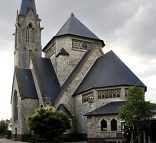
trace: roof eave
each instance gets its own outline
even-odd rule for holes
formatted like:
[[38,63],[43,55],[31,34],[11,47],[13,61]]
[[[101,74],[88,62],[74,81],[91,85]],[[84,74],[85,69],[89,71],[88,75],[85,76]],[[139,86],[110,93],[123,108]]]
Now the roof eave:
[[[103,86],[99,87],[93,87],[89,89],[85,90],[81,92],[75,93],[72,95],[74,97],[83,93],[94,89],[103,88],[110,88],[120,86],[136,86],[134,85],[120,84],[119,85],[105,86],[101,87]],[[143,85],[145,86],[141,85],[143,86],[140,85],[139,87],[143,87],[145,92],[147,91],[147,86]]]
[[79,36],[80,35],[67,34],[63,34],[65,35],[54,36],[47,44],[42,50],[44,53],[48,47],[55,39],[59,37],[70,36],[74,36],[78,37],[83,38],[94,40],[100,42],[101,42],[103,48],[105,45],[104,41],[100,39],[96,39],[87,37]]
[[106,116],[113,115],[117,115],[119,113],[108,113],[104,114],[100,113],[102,114],[87,114],[83,115],[88,117],[91,116]]
[[38,100],[38,96],[37,98],[33,97],[26,97],[22,95],[21,98],[21,100],[27,99],[31,99]]

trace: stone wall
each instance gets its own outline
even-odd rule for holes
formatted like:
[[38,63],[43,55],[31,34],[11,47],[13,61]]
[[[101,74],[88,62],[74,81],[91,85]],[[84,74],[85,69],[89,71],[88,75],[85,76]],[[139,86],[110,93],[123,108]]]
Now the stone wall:
[[90,52],[90,54],[84,62],[83,64],[82,62],[83,65],[79,71],[75,76],[74,79],[71,80],[69,85],[66,88],[63,93],[60,94],[58,99],[56,103],[56,107],[60,105],[62,103],[66,104],[66,106],[73,116],[74,114],[74,101],[72,96],[79,85],[84,78],[86,74],[87,74],[89,70],[92,66],[96,59],[100,56],[101,56],[101,53],[98,48],[97,50],[96,48],[94,49]]
[[[69,36],[65,35],[67,36],[62,36],[58,37],[50,43],[45,52],[45,57],[46,57],[50,58],[52,62],[57,75],[58,79],[60,83],[60,85],[64,85],[63,84],[71,73],[83,56],[85,54],[86,50],[80,49],[82,50],[73,48],[73,39],[76,39],[80,41],[83,41],[91,43],[92,46],[94,43],[94,47],[93,45],[92,48],[96,47],[96,48],[98,47],[99,49],[103,47],[102,46],[101,43],[95,42],[96,41],[89,39],[91,40],[85,39],[87,38],[82,38],[74,36]],[[57,56],[62,48],[64,48],[69,54],[69,56],[65,55],[61,55]],[[62,73],[63,70],[63,75]]]
[[[41,56],[41,48],[42,50],[41,43],[41,34],[40,23],[40,19],[36,18],[33,13],[32,10],[29,10],[29,11],[26,17],[25,17],[18,15],[17,16],[16,26],[15,41],[15,46],[14,59],[15,65],[16,65],[21,68],[27,68],[29,67],[30,57],[31,53],[32,53],[37,56]],[[34,43],[30,43],[26,42],[26,29],[29,23],[31,23],[34,28],[35,33],[33,38],[35,39]],[[32,40],[32,37],[31,38]]]
[[[116,135],[117,133],[120,134],[122,133],[121,128],[121,124],[120,120],[117,119],[117,116],[112,116],[113,115],[109,116],[96,116],[88,117],[87,120],[87,132],[88,138],[117,138],[118,136]],[[113,119],[117,120],[117,131],[111,131],[111,120]],[[101,131],[101,122],[103,119],[107,121],[107,131]]]
[[[76,129],[78,133],[87,133],[86,127],[88,122],[86,116],[84,116],[85,114],[98,108],[106,104],[114,101],[118,101],[125,100],[125,92],[124,88],[126,87],[122,86],[116,86],[118,87],[107,88],[103,88],[93,89],[83,93],[84,94],[77,95],[73,98],[76,98],[74,99],[75,103],[75,115]],[[102,90],[104,89],[121,89],[120,92],[120,97],[118,98],[114,98],[98,99],[97,89],[98,90]],[[87,93],[89,93],[92,92],[94,93],[94,100],[91,102],[83,102],[82,96]]]
[[[69,53],[69,56],[65,55],[60,55],[52,59],[51,57],[52,61],[53,59],[52,63],[57,62],[55,63],[56,69],[57,70],[55,70],[59,81],[60,83],[60,85],[62,85],[71,73],[84,54],[86,52],[82,51],[76,51],[72,50],[72,40],[71,36],[67,36],[63,37],[58,37],[55,41],[56,47],[56,51],[55,55],[58,55],[62,47],[63,48]],[[62,72],[63,70],[63,74]]]
[[[12,95],[11,101],[12,111],[12,133],[14,136],[14,138],[16,133],[18,138],[19,136],[21,139],[21,136],[26,134],[30,134],[31,133],[27,130],[26,125],[26,118],[27,116],[32,114],[37,107],[38,109],[39,102],[38,104],[38,100],[34,99],[27,99],[23,98],[22,100],[19,90],[19,88],[17,82],[16,76],[14,76],[13,84]],[[18,111],[18,120],[15,121],[14,116],[14,102],[13,104],[14,92],[16,89],[18,100],[18,105],[17,103]]]
[[34,99],[22,99],[21,102],[20,107],[19,111],[20,110],[19,112],[21,117],[21,123],[20,121],[21,125],[21,134],[30,134],[30,131],[27,129],[26,124],[26,117],[30,116],[31,115],[32,115],[36,108],[37,109],[39,106],[38,100]]
[[[14,114],[14,93],[16,89],[17,94],[18,104],[21,103],[21,100],[19,92],[19,88],[18,88],[16,76],[14,74],[13,85],[11,99],[11,109],[12,117],[11,121],[12,129],[12,134],[16,134],[16,132],[17,134],[21,132],[20,130],[20,126],[19,121],[20,123],[20,118],[19,116],[20,114],[18,109],[17,117],[18,115],[18,119],[19,120],[15,121],[14,116],[15,112]],[[17,129],[17,132],[15,130]]]

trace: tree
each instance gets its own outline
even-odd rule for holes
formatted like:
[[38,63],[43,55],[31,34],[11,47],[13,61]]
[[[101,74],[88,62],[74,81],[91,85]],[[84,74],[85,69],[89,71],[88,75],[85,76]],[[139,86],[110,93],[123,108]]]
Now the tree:
[[70,121],[68,117],[64,114],[61,112],[57,111],[52,107],[48,106],[50,107],[42,108],[40,108],[35,111],[34,114],[28,117],[27,116],[26,123],[28,128],[34,132],[34,134],[36,134],[40,136],[42,138],[47,140],[51,140],[54,139],[59,136],[63,133],[68,129],[70,128]]
[[154,111],[153,113],[154,108],[153,104],[152,104],[144,99],[144,93],[143,88],[136,86],[129,88],[129,90],[128,95],[126,99],[127,99],[126,103],[120,108],[120,111],[118,116],[121,120],[125,121],[125,126],[130,129],[136,128],[138,136],[139,136],[138,139],[139,143],[141,140],[141,133],[145,131],[146,128],[148,128],[149,119],[153,117],[154,113]]
[[6,120],[1,120],[0,123],[0,136],[3,136],[7,134],[8,130],[8,125],[7,120],[5,121]]

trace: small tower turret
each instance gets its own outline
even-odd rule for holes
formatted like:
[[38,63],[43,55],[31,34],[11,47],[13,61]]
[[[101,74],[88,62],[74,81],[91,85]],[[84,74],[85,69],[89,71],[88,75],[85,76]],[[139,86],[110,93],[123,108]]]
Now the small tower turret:
[[14,57],[15,61],[15,66],[19,67],[20,68],[29,68],[31,54],[33,54],[35,56],[41,56],[41,32],[40,21],[41,21],[38,16],[36,11],[35,0],[22,0],[21,7],[19,13],[17,13],[16,25],[15,40],[15,53]]

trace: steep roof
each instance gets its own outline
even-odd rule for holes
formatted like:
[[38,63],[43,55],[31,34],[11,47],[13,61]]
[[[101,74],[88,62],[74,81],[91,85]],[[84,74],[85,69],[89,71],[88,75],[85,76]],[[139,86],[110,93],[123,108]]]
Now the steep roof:
[[90,39],[97,40],[101,42],[103,46],[105,46],[104,41],[100,39],[92,32],[80,21],[75,17],[73,13],[72,13],[69,18],[62,27],[57,33],[48,43],[43,49],[43,53],[45,51],[48,46],[51,42],[52,41],[56,38],[60,36],[69,35],[77,36]]
[[69,56],[69,53],[63,48],[61,48],[61,49],[57,55],[55,56],[58,57],[60,55],[64,55]]
[[109,87],[121,85],[136,85],[145,87],[145,86],[135,74],[121,61],[113,51],[111,51],[98,58],[80,85],[74,93],[75,95],[92,88],[105,87]]
[[71,114],[68,109],[63,105],[65,104],[60,104],[58,108],[57,107],[57,111],[60,111],[69,116],[71,116]]
[[43,58],[39,57],[35,58],[32,58],[35,72],[36,73],[40,84],[40,89],[41,87],[43,96],[47,96],[50,97],[51,102],[54,103],[60,90],[60,85],[56,75],[50,59]]
[[36,9],[35,0],[22,0],[20,12],[19,14],[23,16],[26,16],[29,9],[32,9],[33,12],[36,17],[37,15]]
[[119,112],[120,107],[126,103],[126,101],[115,101],[117,102],[112,102],[107,104],[92,111],[84,115],[87,116],[92,116],[103,115],[107,115],[118,114]]
[[17,82],[18,84],[21,97],[31,99],[38,99],[38,98],[34,82],[31,71],[30,69],[24,69],[16,68],[15,71],[17,79]]
[[92,32],[82,23],[75,17],[73,13],[72,13],[69,18],[66,22],[58,32],[56,35],[56,36],[69,35],[67,34],[73,35],[80,36],[88,38],[96,39],[97,40],[101,40]]

